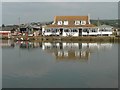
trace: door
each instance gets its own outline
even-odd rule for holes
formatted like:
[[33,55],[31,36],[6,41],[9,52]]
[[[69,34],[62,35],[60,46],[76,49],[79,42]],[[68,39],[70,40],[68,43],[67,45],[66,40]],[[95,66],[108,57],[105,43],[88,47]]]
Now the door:
[[63,28],[60,28],[60,34],[62,37],[63,32]]
[[82,36],[82,28],[79,28],[79,36]]

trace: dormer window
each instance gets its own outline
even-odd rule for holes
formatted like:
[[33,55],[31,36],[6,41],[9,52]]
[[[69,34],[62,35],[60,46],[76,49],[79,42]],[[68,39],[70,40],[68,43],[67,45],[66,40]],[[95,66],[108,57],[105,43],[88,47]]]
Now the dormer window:
[[80,25],[80,21],[75,21],[75,25]]
[[58,25],[62,25],[62,21],[58,21]]
[[86,23],[86,21],[81,21],[81,25],[85,25]]
[[64,25],[68,25],[68,21],[64,21]]

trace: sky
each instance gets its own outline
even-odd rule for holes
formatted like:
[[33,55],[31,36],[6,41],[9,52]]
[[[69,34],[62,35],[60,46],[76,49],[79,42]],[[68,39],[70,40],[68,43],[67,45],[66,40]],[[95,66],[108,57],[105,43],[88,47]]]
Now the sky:
[[[101,2],[93,2],[95,1],[91,2],[66,2],[69,1],[71,0],[64,0],[65,2],[61,2],[62,0],[56,0],[60,2],[55,2],[53,1],[55,0],[49,0],[53,2],[48,2],[45,0],[46,2],[34,2],[38,0],[36,0],[33,2],[28,2],[28,0],[24,0],[24,2],[16,2],[18,1],[14,2],[16,0],[12,0],[10,1],[12,2],[8,2],[11,0],[5,0],[4,3],[2,0],[2,23],[5,24],[19,24],[19,16],[20,18],[20,23],[40,22],[53,21],[54,17],[54,16],[59,15],[77,15],[82,16],[87,15],[89,14],[91,19],[117,19],[118,17],[118,4],[117,0],[115,1],[117,2],[113,2],[111,1],[113,0],[108,0],[112,2],[108,2]],[[74,0],[76,1],[78,0]]]
[[118,2],[120,0],[0,0],[3,2],[31,2],[29,1],[34,2]]

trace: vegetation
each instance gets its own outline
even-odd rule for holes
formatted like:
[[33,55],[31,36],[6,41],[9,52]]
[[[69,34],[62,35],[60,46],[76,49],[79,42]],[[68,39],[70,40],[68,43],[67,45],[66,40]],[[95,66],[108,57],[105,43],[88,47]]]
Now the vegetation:
[[102,25],[103,25],[103,24],[112,26],[118,28],[118,20],[117,19],[115,20],[91,20],[91,23],[97,26],[99,25],[97,24]]
[[5,27],[4,23],[3,25],[2,23],[2,27]]

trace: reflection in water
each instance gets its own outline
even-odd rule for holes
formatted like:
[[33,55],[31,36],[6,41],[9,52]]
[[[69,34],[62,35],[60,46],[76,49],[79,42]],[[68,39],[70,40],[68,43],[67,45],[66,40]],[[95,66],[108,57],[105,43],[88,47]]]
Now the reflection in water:
[[20,48],[23,49],[28,49],[37,48],[41,47],[41,43],[39,42],[40,43],[35,42],[31,42],[25,41],[27,42],[23,41],[19,41],[14,44],[19,45]]
[[14,48],[14,42],[9,40],[0,40],[0,47],[5,48]]
[[84,50],[83,52],[82,47],[82,43],[70,43],[62,42],[64,43],[61,42],[59,43],[42,43],[42,49],[52,53],[53,54],[54,54],[57,60],[77,60],[82,59],[87,60],[89,56],[90,55],[89,50]]
[[6,47],[12,47],[19,46],[20,49],[32,49],[39,48],[48,53],[49,53],[53,54],[56,58],[56,60],[80,60],[87,61],[90,56],[90,54],[99,50],[107,50],[111,49],[112,45],[112,43],[76,43],[68,42],[70,43],[66,42],[37,42],[19,41],[15,42],[11,41],[3,41],[1,45],[2,45],[2,47],[8,46]]
[[98,43],[100,44],[96,43],[71,43],[63,42],[57,43],[59,42],[55,43],[48,43],[44,42],[43,44],[42,42],[42,49],[55,55],[56,59],[59,60],[80,60],[80,59],[85,61],[88,60],[89,56],[90,58],[90,53],[94,52],[98,50],[102,50],[109,49],[112,47],[112,44],[108,43]]
[[[87,43],[57,42],[26,42],[22,41],[22,42],[5,41],[1,44],[3,48],[2,52],[3,57],[2,68],[3,70],[2,75],[3,81],[2,79],[2,84],[4,88],[22,88],[20,87],[29,88],[44,88],[46,87],[51,88],[55,87],[58,88],[62,87],[63,88],[72,88],[76,87],[81,88],[114,88],[118,86],[118,68],[117,51],[115,50],[118,50],[117,45],[119,44],[107,43]],[[86,63],[80,63],[78,62],[81,61]]]

